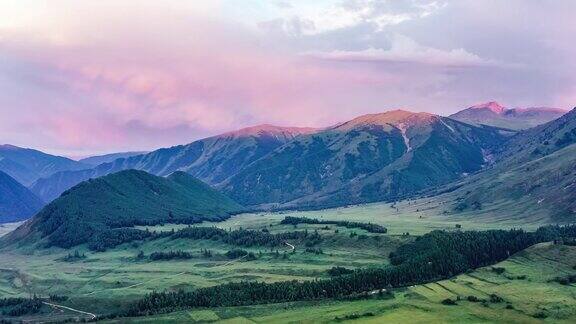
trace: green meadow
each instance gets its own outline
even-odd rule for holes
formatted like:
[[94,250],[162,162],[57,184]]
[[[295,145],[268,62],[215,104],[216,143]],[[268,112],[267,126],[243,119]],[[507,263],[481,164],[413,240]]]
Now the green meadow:
[[[335,266],[352,269],[382,266],[388,263],[388,255],[400,245],[434,229],[458,230],[457,225],[464,230],[521,227],[512,221],[502,222],[496,221],[477,222],[464,218],[454,219],[444,213],[445,205],[431,198],[393,203],[380,203],[317,211],[242,214],[218,223],[205,222],[194,226],[215,226],[226,229],[265,229],[272,233],[295,231],[317,231],[323,240],[313,248],[323,252],[315,253],[293,241],[294,251],[289,245],[272,248],[259,247],[243,248],[257,255],[257,260],[229,259],[223,254],[237,247],[217,241],[162,238],[150,241],[127,243],[105,252],[91,252],[84,246],[69,250],[56,248],[36,249],[25,246],[0,252],[0,297],[46,296],[53,294],[67,296],[68,300],[57,304],[100,315],[117,311],[146,294],[155,291],[201,288],[229,282],[253,280],[270,282],[292,280],[311,280],[328,277],[327,270]],[[376,296],[372,299],[351,301],[326,301],[190,310],[148,318],[135,318],[134,321],[196,322],[221,321],[233,323],[254,322],[323,322],[352,320],[360,322],[436,322],[459,321],[481,322],[500,321],[509,322],[570,321],[576,318],[575,288],[548,281],[561,274],[576,273],[576,248],[543,244],[517,255],[499,265],[507,270],[502,274],[495,273],[488,268],[441,282],[395,290],[391,299]],[[341,220],[376,223],[388,227],[388,234],[379,234],[332,225],[300,224],[296,226],[279,224],[287,216],[307,217],[328,220]],[[58,310],[45,306],[40,313],[24,319],[41,321],[89,317],[69,310]],[[194,258],[185,260],[151,261],[148,257],[152,252],[175,250],[191,252]],[[500,303],[475,303],[464,300],[470,294],[484,300],[491,294],[496,294],[505,300]],[[146,228],[156,231],[178,230],[188,225],[165,224]],[[73,261],[64,261],[65,256],[76,251],[86,257]],[[442,299],[459,297],[463,300],[452,306],[442,305]],[[200,251],[211,250],[212,257],[204,257]],[[520,276],[526,276],[524,280],[513,279]],[[141,251],[145,257],[137,258]]]

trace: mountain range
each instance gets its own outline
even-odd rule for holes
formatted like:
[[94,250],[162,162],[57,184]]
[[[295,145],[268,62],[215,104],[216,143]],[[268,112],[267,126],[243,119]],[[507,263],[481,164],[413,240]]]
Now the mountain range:
[[486,126],[473,126],[447,118],[425,113],[414,113],[398,110],[380,114],[366,115],[330,128],[322,129],[280,127],[264,125],[242,129],[179,146],[105,163],[91,169],[59,172],[47,178],[40,179],[32,185],[31,190],[47,202],[54,199],[67,189],[85,180],[128,169],[138,169],[162,176],[178,170],[186,172],[218,188],[244,205],[251,206],[284,208],[296,206],[314,208],[400,198],[425,188],[449,182],[464,174],[477,171],[486,163],[484,154],[492,147],[504,141],[509,132]]
[[0,145],[0,170],[6,173],[25,186],[29,186],[37,180],[41,178],[46,178],[60,171],[77,170],[85,169],[91,166],[64,157],[47,154],[37,150],[29,149],[6,144],[7,145]]
[[465,174],[478,171],[487,163],[486,154],[492,148],[504,142],[506,134],[495,128],[484,126],[478,127],[428,113],[414,113],[398,110],[384,113],[366,115],[327,129],[299,137],[279,148],[240,171],[220,186],[226,193],[239,202],[247,206],[266,205],[283,208],[292,207],[322,208],[382,200],[394,200],[407,196],[425,188],[450,182]]
[[46,201],[50,201],[56,198],[67,189],[85,180],[128,169],[134,169],[143,170],[153,174],[163,176],[168,175],[175,171],[185,171],[212,185],[218,184],[275,149],[287,143],[302,134],[308,134],[316,130],[309,128],[279,127],[268,125],[259,125],[196,141],[189,144],[160,149],[146,154],[117,159],[112,162],[99,165],[91,169],[59,172],[49,177],[36,181],[31,187],[32,191]]
[[0,171],[0,224],[5,223],[15,222],[27,219],[31,217],[43,207],[44,203],[29,190],[4,172]]
[[[120,153],[71,164],[71,169],[59,171],[38,179],[30,185],[31,190],[44,201],[52,201],[70,188],[84,181],[129,169],[142,170],[157,176],[167,176],[176,171],[183,171],[218,189],[243,205],[253,208],[275,209],[292,208],[322,208],[376,201],[394,201],[455,182],[460,184],[471,179],[477,179],[473,185],[488,184],[499,175],[536,160],[547,161],[557,154],[563,156],[553,161],[570,161],[572,137],[570,128],[573,112],[564,115],[564,111],[546,108],[508,109],[494,102],[469,107],[449,117],[398,110],[362,116],[334,126],[320,129],[259,125],[195,141],[189,144],[160,149],[147,153]],[[464,210],[476,204],[475,200],[489,200],[489,194],[480,199],[460,195],[457,210]],[[563,116],[543,125],[519,131],[529,123],[542,123],[555,116]],[[93,167],[86,166],[99,160],[106,162]],[[547,177],[535,174],[534,183]],[[515,190],[503,189],[507,194]],[[509,124],[498,124],[503,119]],[[492,182],[494,188],[500,187]]]
[[537,126],[551,121],[558,118],[567,112],[566,110],[555,108],[540,107],[524,108],[514,108],[508,109],[496,102],[488,102],[470,107],[449,116],[450,118],[477,125],[486,125],[514,130],[523,130]]

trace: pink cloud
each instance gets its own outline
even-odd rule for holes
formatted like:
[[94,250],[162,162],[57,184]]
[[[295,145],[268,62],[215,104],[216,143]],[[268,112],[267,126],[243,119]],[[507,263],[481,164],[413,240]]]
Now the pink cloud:
[[[0,53],[7,63],[0,62],[0,128],[5,141],[80,155],[90,151],[137,150],[190,142],[197,138],[246,126],[263,123],[304,126],[326,126],[361,114],[381,111],[401,106],[419,111],[450,112],[459,108],[458,104],[512,95],[524,99],[526,91],[510,92],[504,86],[521,82],[537,85],[528,73],[511,76],[506,66],[496,59],[487,59],[481,49],[471,50],[442,36],[440,42],[412,42],[400,39],[386,50],[384,33],[380,30],[358,34],[354,31],[338,34],[341,28],[330,28],[328,35],[316,34],[311,39],[268,33],[257,27],[258,21],[240,23],[224,15],[221,1],[191,1],[136,2],[98,1],[78,3],[68,0],[55,0],[58,4],[46,9],[52,14],[36,15],[19,28],[4,28],[0,22]],[[446,67],[469,67],[463,73]],[[369,41],[376,43],[375,50],[366,50]],[[300,54],[314,51],[315,57]],[[408,62],[400,67],[396,62]],[[71,8],[79,9],[70,15]],[[435,46],[446,41],[446,46]]]

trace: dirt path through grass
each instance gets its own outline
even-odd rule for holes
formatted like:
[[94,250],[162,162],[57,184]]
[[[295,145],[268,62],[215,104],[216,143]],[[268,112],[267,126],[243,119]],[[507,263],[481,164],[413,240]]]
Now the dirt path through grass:
[[46,302],[41,302],[44,304],[50,306],[54,308],[65,309],[74,312],[90,316],[92,318],[90,319],[95,319],[97,316],[93,313],[83,311],[75,309],[70,307],[54,304]]

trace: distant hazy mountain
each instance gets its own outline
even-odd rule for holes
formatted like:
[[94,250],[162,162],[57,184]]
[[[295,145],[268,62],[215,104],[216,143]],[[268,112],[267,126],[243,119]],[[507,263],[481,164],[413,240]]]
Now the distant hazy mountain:
[[48,154],[32,149],[28,149],[10,145],[0,145],[0,170],[8,174],[22,184],[26,186],[30,185],[39,178],[47,177],[57,172],[71,170],[79,170],[89,168],[90,166],[67,158]]
[[44,203],[30,191],[11,177],[5,173],[0,171],[0,223],[7,223],[20,221],[31,217],[43,207]]
[[23,239],[28,240],[36,240],[40,238],[45,244],[66,247],[73,246],[87,242],[93,237],[109,231],[113,228],[128,227],[135,225],[175,222],[192,223],[204,220],[223,220],[231,214],[241,211],[242,207],[227,197],[202,182],[183,172],[177,172],[166,178],[155,176],[142,171],[127,170],[84,182],[74,187],[45,207],[30,221],[2,239],[9,243]]
[[548,122],[558,118],[567,112],[561,109],[541,107],[525,108],[515,108],[509,109],[502,106],[496,102],[490,102],[473,106],[451,115],[450,118],[473,124],[480,124],[516,130],[521,130],[531,128]]
[[78,162],[88,165],[93,167],[104,163],[108,163],[120,158],[128,158],[134,156],[149,153],[142,151],[140,152],[124,152],[108,154],[105,155],[93,156],[79,160]]
[[302,134],[309,134],[315,130],[310,128],[300,128],[280,127],[268,125],[259,125],[196,141],[190,144],[161,149],[142,155],[117,159],[112,162],[102,164],[94,168],[87,170],[57,173],[47,178],[39,180],[30,188],[40,197],[46,201],[50,201],[56,198],[64,191],[85,180],[128,169],[134,169],[143,170],[156,175],[168,175],[175,171],[185,171],[210,184],[214,185],[220,183],[248,165]]
[[390,200],[409,195],[424,188],[449,182],[465,174],[480,170],[485,163],[489,148],[503,142],[505,137],[499,130],[487,126],[477,127],[447,118],[425,113],[414,113],[398,110],[379,114],[365,115],[337,126],[315,133],[301,136],[282,146],[248,166],[222,184],[223,190],[235,200],[245,205],[269,205],[279,207],[324,207],[382,200]]
[[576,108],[558,119],[520,133],[512,138],[495,156],[497,160],[493,167],[468,179],[462,184],[458,184],[459,188],[455,193],[457,197],[456,211],[463,211],[471,209],[480,209],[487,204],[494,203],[501,203],[510,206],[501,208],[500,214],[504,215],[516,210],[524,211],[519,217],[526,217],[526,221],[538,219],[550,222],[576,222]]

